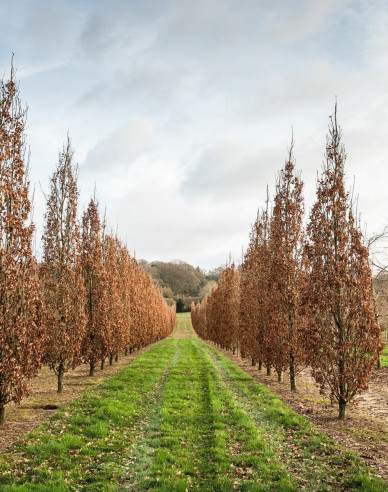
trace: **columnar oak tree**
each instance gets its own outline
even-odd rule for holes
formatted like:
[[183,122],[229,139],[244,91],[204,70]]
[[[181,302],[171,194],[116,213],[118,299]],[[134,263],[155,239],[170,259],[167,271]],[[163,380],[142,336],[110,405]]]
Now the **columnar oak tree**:
[[222,291],[222,307],[221,305],[223,318],[222,322],[223,330],[223,339],[226,347],[234,353],[239,345],[239,319],[240,297],[240,276],[233,263],[232,265],[223,271],[220,277],[219,285],[221,285]]
[[256,310],[257,322],[256,333],[257,355],[259,362],[259,367],[263,362],[266,366],[268,375],[269,375],[273,364],[273,347],[270,335],[270,323],[271,301],[270,297],[271,279],[272,274],[270,266],[269,237],[269,230],[270,216],[268,191],[267,193],[266,208],[258,214],[256,221],[253,227],[253,242],[251,243],[253,250],[252,256],[253,260],[254,290],[254,297],[252,301],[256,304]]
[[5,405],[10,401],[19,402],[27,392],[28,382],[36,373],[41,364],[43,333],[41,326],[41,305],[37,275],[37,265],[32,253],[31,243],[34,229],[33,225],[28,223],[30,214],[29,186],[25,154],[25,138],[24,133],[26,117],[26,109],[22,108],[14,72],[12,66],[10,80],[0,82],[0,307],[0,425],[4,420]]
[[335,108],[335,112],[330,121],[326,147],[326,154],[321,177],[318,181],[316,202],[312,209],[307,230],[309,241],[306,250],[309,263],[309,279],[307,294],[311,316],[309,338],[314,356],[313,361],[313,373],[316,380],[320,385],[322,392],[328,390],[330,397],[339,403],[339,419],[344,419],[346,406],[358,393],[367,388],[368,376],[381,349],[381,334],[374,315],[371,284],[372,280],[368,259],[368,251],[362,240],[362,235],[355,222],[350,195],[345,189],[344,180],[344,165],[346,157]]
[[235,353],[239,345],[239,313],[240,291],[240,283],[239,274],[233,264],[223,270],[220,276],[219,283],[212,291],[202,302],[196,306],[192,306],[192,315],[193,327],[200,336],[208,339]]
[[209,316],[209,312],[208,301],[213,291],[216,287],[215,285],[212,290],[207,294],[201,302],[196,304],[192,301],[191,310],[191,318],[193,327],[199,337],[205,340],[210,340],[209,327],[208,329],[207,317]]
[[46,340],[43,360],[57,374],[58,384],[58,392],[62,392],[63,376],[70,368],[74,368],[81,363],[81,345],[85,335],[85,291],[80,262],[80,233],[77,221],[77,203],[78,199],[77,178],[77,169],[73,162],[73,151],[69,137],[59,156],[58,165],[51,178],[50,191],[47,201],[47,210],[45,216],[45,225],[43,239],[43,262],[39,270],[40,276],[40,283],[45,310],[45,322]]
[[[120,350],[124,349],[126,354],[130,345],[131,312],[130,305],[130,265],[131,259],[127,248],[121,244],[120,240],[116,236],[115,240],[116,246],[117,266],[119,277],[119,292],[121,307],[120,313],[121,315],[121,346]],[[117,358],[117,351],[116,356]]]
[[258,213],[257,217],[250,234],[250,242],[247,250],[245,254],[241,270],[240,318],[240,349],[242,357],[250,357],[253,365],[258,361],[260,370],[263,360],[270,368],[270,361],[268,357],[265,342],[267,338],[268,328],[268,310],[267,306],[268,292],[268,247],[267,243],[268,229],[268,213],[267,210]]
[[272,215],[270,225],[270,238],[269,243],[271,280],[269,284],[270,290],[270,304],[269,308],[270,322],[270,338],[273,349],[273,364],[279,375],[287,366],[289,370],[291,390],[296,390],[295,375],[299,365],[306,361],[303,339],[303,317],[300,310],[301,305],[302,289],[305,277],[302,267],[302,255],[304,243],[303,236],[303,217],[304,211],[302,191],[303,183],[295,173],[293,153],[293,142],[291,142],[288,158],[283,169],[281,170],[277,184]]
[[81,263],[85,289],[86,301],[86,333],[82,345],[82,354],[84,361],[89,363],[90,367],[90,375],[93,375],[97,362],[106,358],[109,353],[108,348],[108,344],[109,332],[106,328],[109,324],[108,290],[109,286],[103,260],[102,229],[97,203],[92,199],[82,218],[82,246]]
[[108,310],[107,317],[107,325],[104,327],[107,335],[107,350],[109,354],[109,363],[112,364],[114,356],[117,356],[123,345],[123,337],[124,333],[123,324],[123,306],[121,294],[121,281],[119,273],[118,264],[117,244],[114,237],[110,235],[105,235],[103,243],[103,251],[104,267],[108,284],[107,299]]

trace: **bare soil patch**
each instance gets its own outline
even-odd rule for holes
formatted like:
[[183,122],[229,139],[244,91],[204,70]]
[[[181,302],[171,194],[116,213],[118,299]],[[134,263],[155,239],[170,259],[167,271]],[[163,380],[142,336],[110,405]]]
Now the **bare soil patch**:
[[30,389],[30,396],[24,399],[21,403],[16,405],[12,403],[6,406],[5,421],[0,428],[0,452],[4,452],[25,434],[35,428],[42,422],[48,420],[60,409],[79,397],[87,390],[103,381],[122,369],[133,359],[147,351],[156,344],[152,344],[125,356],[124,353],[120,354],[118,362],[113,362],[112,367],[106,360],[104,369],[96,368],[94,377],[89,377],[89,364],[84,364],[66,373],[64,377],[64,384],[62,393],[57,393],[57,379],[53,371],[46,367],[41,369],[37,377],[33,379]]
[[209,342],[207,342],[221,352],[255,379],[277,395],[296,412],[313,422],[316,426],[343,446],[358,453],[367,465],[374,469],[377,475],[388,482],[388,368],[373,371],[368,390],[360,395],[356,404],[349,406],[346,421],[337,420],[338,406],[330,403],[329,399],[320,393],[308,367],[297,376],[297,392],[291,392],[289,385],[288,373],[284,373],[284,381],[279,383],[276,372],[267,377],[265,368],[259,371],[257,366],[252,366],[250,360],[241,358]]

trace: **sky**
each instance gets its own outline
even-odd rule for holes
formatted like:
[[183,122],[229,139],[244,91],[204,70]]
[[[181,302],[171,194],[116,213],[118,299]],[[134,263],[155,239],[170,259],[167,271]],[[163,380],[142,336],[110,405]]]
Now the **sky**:
[[278,171],[283,167],[293,131],[295,160],[303,180],[307,215],[315,200],[316,179],[323,163],[328,122],[337,99],[339,121],[348,158],[346,164],[347,186],[355,185],[359,212],[367,235],[381,231],[388,222],[388,4],[386,0],[271,0],[22,0],[0,0],[0,70],[6,80],[13,52],[22,102],[28,105],[27,140],[31,152],[30,179],[34,192],[34,221],[37,227],[37,255],[41,246],[41,233],[49,180],[58,160],[58,154],[69,132],[79,166],[80,214],[95,192],[109,225],[139,259],[169,261],[177,258],[207,270],[226,263],[230,256],[240,262],[258,209],[264,205],[267,184],[273,195]]

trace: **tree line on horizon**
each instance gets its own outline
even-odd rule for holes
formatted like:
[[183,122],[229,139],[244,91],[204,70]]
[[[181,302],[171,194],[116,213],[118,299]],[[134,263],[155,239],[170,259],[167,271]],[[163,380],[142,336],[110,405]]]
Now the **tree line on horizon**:
[[337,104],[329,123],[324,164],[317,183],[316,200],[304,228],[303,182],[295,168],[292,140],[285,164],[278,176],[273,203],[267,197],[265,207],[260,210],[251,231],[249,246],[239,270],[232,264],[225,268],[220,277],[218,285],[202,302],[192,305],[191,315],[194,328],[200,337],[233,351],[239,350],[242,357],[249,358],[261,369],[264,364],[269,375],[273,367],[281,381],[284,371],[288,371],[291,390],[296,391],[296,375],[309,365],[321,391],[338,403],[340,420],[345,418],[347,404],[368,387],[368,377],[383,348],[380,328],[377,319],[368,249],[355,216],[351,191],[346,190],[344,182],[346,153],[337,121]]
[[147,262],[146,260],[139,260],[139,264],[145,271],[151,275],[155,285],[160,291],[168,304],[172,306],[176,303],[177,312],[190,312],[191,302],[201,300],[209,293],[216,284],[223,268],[223,266],[207,271],[201,269],[181,260],[173,260],[168,262],[158,261]]
[[89,363],[91,377],[98,363],[103,369],[106,358],[111,365],[121,352],[127,353],[168,336],[175,326],[175,307],[169,308],[148,274],[141,268],[117,235],[108,234],[106,223],[101,219],[96,199],[92,198],[80,221],[78,219],[78,204],[77,167],[73,161],[73,151],[69,136],[59,155],[58,163],[51,177],[44,221],[43,246],[43,259],[39,263],[32,252],[34,226],[30,221],[31,203],[29,197],[28,164],[26,149],[25,129],[27,112],[21,103],[14,70],[12,65],[10,79],[0,81],[0,323],[0,424],[4,421],[5,405],[11,401],[18,403],[27,395],[29,382],[43,364],[47,365],[57,374],[58,392],[62,391],[64,374],[82,363]]

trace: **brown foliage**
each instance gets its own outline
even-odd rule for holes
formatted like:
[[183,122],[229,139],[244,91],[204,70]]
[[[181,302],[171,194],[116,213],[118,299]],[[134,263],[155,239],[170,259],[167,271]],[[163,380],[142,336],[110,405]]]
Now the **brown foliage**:
[[234,352],[239,344],[239,314],[240,292],[240,283],[239,274],[233,264],[223,270],[220,276],[219,283],[205,299],[202,303],[192,307],[192,316],[193,327],[199,335],[214,342],[226,347]]
[[10,80],[0,82],[0,230],[1,234],[0,255],[0,424],[4,417],[4,406],[11,401],[19,402],[27,393],[28,381],[36,374],[41,362],[43,333],[41,327],[41,305],[36,270],[36,262],[32,254],[31,245],[34,226],[28,223],[31,207],[28,195],[29,191],[25,159],[25,142],[24,131],[27,111],[21,107],[18,87],[15,81],[14,71],[12,66]]
[[77,223],[77,202],[78,198],[77,181],[77,168],[72,164],[73,152],[69,137],[59,156],[58,165],[51,178],[50,191],[47,201],[47,207],[43,240],[44,255],[42,264],[39,270],[40,276],[40,283],[45,310],[45,321],[46,340],[44,354],[44,362],[53,369],[58,378],[58,392],[62,391],[62,379],[65,372],[81,363],[81,344],[85,335],[85,325],[86,321],[84,308],[85,298],[85,290],[80,266],[80,238],[79,227]]
[[272,347],[269,335],[269,295],[270,279],[268,238],[269,230],[269,202],[267,197],[267,204],[266,209],[258,214],[250,235],[250,243],[242,265],[241,282],[240,323],[240,334],[241,356],[252,358],[252,364],[264,362],[268,368],[272,365]]
[[120,260],[117,242],[113,236],[105,235],[103,243],[103,265],[108,286],[107,295],[107,313],[106,324],[104,328],[106,337],[106,355],[109,355],[110,363],[112,363],[113,357],[117,355],[124,347],[125,328],[124,323],[124,310],[125,300],[122,295],[123,286],[119,270],[119,262]]
[[284,167],[280,173],[277,184],[273,210],[270,222],[269,243],[269,266],[270,274],[268,307],[269,321],[269,335],[271,342],[272,355],[271,360],[279,375],[285,368],[289,368],[291,390],[296,390],[295,375],[299,366],[307,361],[307,353],[304,346],[304,335],[303,330],[304,318],[301,311],[301,299],[306,276],[302,268],[302,254],[304,243],[303,226],[302,222],[304,211],[302,191],[303,184],[295,173],[292,141],[287,160]]
[[104,267],[102,235],[102,227],[96,202],[92,199],[82,218],[82,245],[81,264],[86,296],[86,314],[87,318],[86,327],[86,335],[83,341],[82,348],[82,353],[84,361],[89,363],[90,367],[90,374],[93,375],[95,367],[98,361],[106,358],[109,354],[109,340],[110,332],[109,309],[109,303],[108,294],[109,284],[106,271]]
[[337,125],[336,110],[330,122],[326,148],[326,159],[321,177],[318,182],[317,199],[310,216],[310,221],[307,229],[309,242],[306,250],[309,263],[309,279],[307,293],[308,304],[311,323],[308,335],[314,356],[313,361],[314,376],[323,391],[328,391],[331,398],[337,400],[339,405],[339,418],[344,418],[346,405],[360,392],[367,388],[368,376],[382,347],[380,330],[375,319],[372,296],[371,273],[368,261],[368,250],[362,242],[362,235],[355,222],[350,195],[344,189],[344,165],[346,157],[344,148],[341,142],[341,130]]

